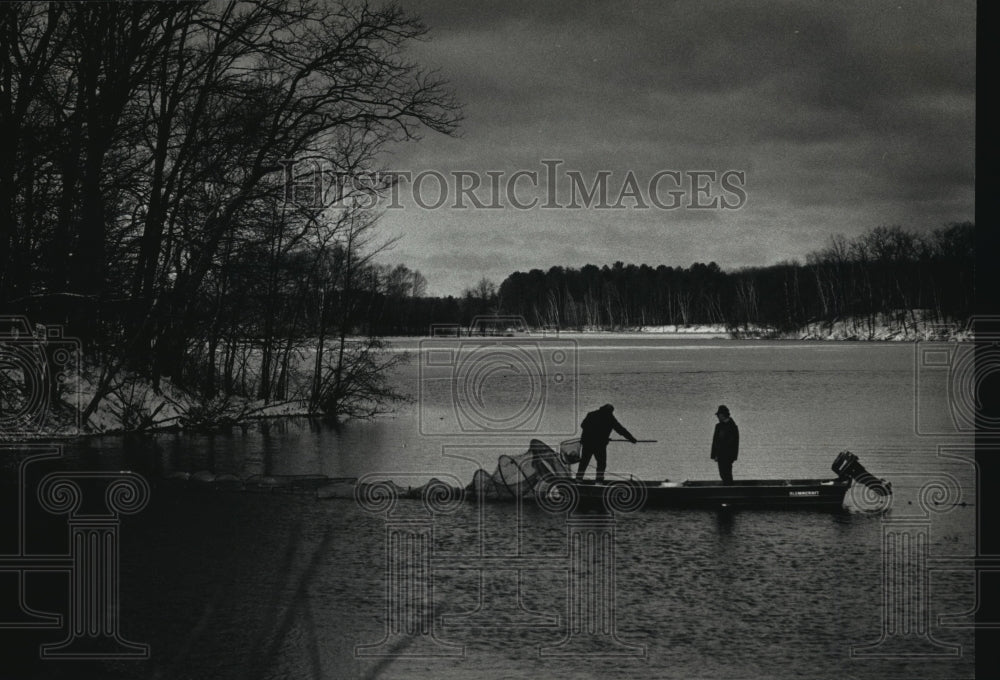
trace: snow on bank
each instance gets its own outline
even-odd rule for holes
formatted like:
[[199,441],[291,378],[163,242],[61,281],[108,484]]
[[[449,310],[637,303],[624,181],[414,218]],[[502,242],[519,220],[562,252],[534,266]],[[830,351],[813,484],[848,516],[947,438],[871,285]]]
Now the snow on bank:
[[103,397],[85,423],[81,422],[82,413],[91,402],[98,389],[98,382],[92,367],[84,366],[81,375],[72,376],[63,384],[62,403],[53,409],[44,399],[37,402],[41,411],[19,425],[0,432],[0,441],[16,441],[69,438],[87,435],[120,433],[128,431],[156,431],[237,424],[261,418],[311,415],[306,400],[291,400],[271,403],[239,397],[223,397],[207,400],[177,387],[168,379],[161,379],[159,392],[150,383],[132,376],[116,381],[117,387]]
[[901,341],[906,342],[938,340],[973,341],[973,335],[967,326],[955,323],[944,324],[933,321],[928,315],[917,311],[882,315],[875,318],[852,317],[830,321],[816,321],[794,331],[782,332],[773,328],[758,326],[728,327],[722,324],[640,326],[608,331],[598,329],[570,330],[560,330],[558,335],[575,335],[625,336],[639,334],[674,336],[686,338],[715,339],[810,340],[883,341]]
[[729,330],[724,325],[716,324],[678,325],[649,326],[642,326],[638,328],[639,332],[647,333],[662,334],[672,333],[688,335],[691,334],[707,334],[724,336],[729,337]]
[[[122,386],[103,398],[86,424],[87,432],[108,433],[137,429],[148,430],[207,427],[245,422],[253,419],[311,415],[307,399],[298,399],[266,402],[262,400],[236,396],[220,396],[208,399],[177,387],[167,378],[161,379],[158,393],[147,381],[130,377]],[[80,381],[81,404],[89,404],[96,391],[95,383]]]
[[874,318],[853,317],[829,321],[811,322],[804,329],[782,336],[793,339],[814,340],[900,341],[904,342],[927,341],[972,341],[974,336],[969,326],[954,323],[946,324],[933,321],[929,315],[918,310],[910,312],[878,316]]
[[[86,424],[86,431],[107,433],[133,429],[160,429],[241,422],[251,418],[299,415],[308,415],[308,403],[297,400],[275,403],[232,396],[206,400],[176,387],[169,379],[161,379],[159,393],[147,382],[133,378],[123,381],[122,386],[103,398]],[[96,391],[96,384],[82,379],[78,387],[83,405],[89,404]]]
[[[733,336],[723,324],[698,324],[696,325],[670,325],[629,327],[613,330],[606,330],[590,328],[579,330],[559,330],[557,335],[598,335],[602,337],[608,337],[625,336],[637,334],[664,335],[676,335],[688,338],[711,339],[727,339]],[[543,334],[549,331],[538,331]]]
[[[42,418],[36,418],[23,427],[0,430],[0,441],[71,437],[86,434],[117,433],[125,431],[207,427],[241,423],[260,418],[312,415],[305,400],[294,399],[273,403],[239,397],[221,397],[208,400],[176,387],[167,379],[163,379],[157,392],[148,382],[135,376],[118,379],[116,388],[102,399],[85,424],[80,423],[75,409],[65,404],[47,410]],[[655,336],[691,339],[731,339],[858,341],[953,341],[970,342],[975,338],[968,326],[936,323],[918,310],[875,318],[851,318],[811,323],[796,331],[778,334],[774,329],[759,328],[728,329],[720,324],[643,326],[612,331],[593,329],[559,331],[558,335],[583,335],[612,338],[618,337]],[[93,366],[84,366],[82,375],[70,379],[64,386],[64,401],[78,406],[81,411],[90,403],[97,390],[97,372]],[[393,348],[393,351],[411,351],[404,348]],[[47,399],[38,402],[47,408]]]

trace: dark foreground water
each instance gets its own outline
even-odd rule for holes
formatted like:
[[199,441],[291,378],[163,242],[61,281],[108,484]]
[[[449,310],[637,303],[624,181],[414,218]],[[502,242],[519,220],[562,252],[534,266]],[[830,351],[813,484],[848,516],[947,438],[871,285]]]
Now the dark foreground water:
[[[167,480],[170,473],[204,471],[250,481],[285,475],[360,476],[370,474],[416,485],[432,475],[467,481],[476,466],[488,467],[498,453],[522,450],[529,433],[515,432],[510,438],[456,437],[432,429],[453,416],[442,376],[424,373],[418,361],[399,376],[420,399],[392,419],[333,430],[305,421],[212,435],[171,434],[145,439],[102,438],[69,445],[63,458],[35,464],[24,485],[33,500],[48,470],[135,470],[151,483],[149,506],[124,520],[120,532],[120,635],[150,646],[146,660],[38,660],[38,646],[66,638],[67,628],[0,629],[6,661],[0,677],[101,678],[972,678],[976,653],[970,615],[976,604],[975,575],[958,557],[975,555],[976,478],[969,441],[945,429],[954,410],[946,388],[918,375],[913,346],[744,344],[590,341],[576,355],[575,394],[581,411],[610,399],[635,435],[660,440],[656,448],[612,447],[610,471],[645,478],[713,478],[707,451],[715,405],[729,403],[744,434],[738,476],[831,476],[828,469],[838,449],[852,448],[871,471],[894,482],[890,509],[874,513],[869,499],[850,496],[843,512],[682,510],[576,516],[527,505],[427,504],[403,498],[390,507],[345,500],[317,500],[314,495]],[[27,508],[26,553],[66,554],[66,520]],[[25,604],[38,611],[66,612],[67,573],[34,573],[25,575]],[[5,519],[0,553],[17,552],[17,489],[8,451],[2,511]],[[517,415],[518,375],[512,372],[510,389],[491,392],[497,412]],[[0,600],[9,612],[17,608],[18,583],[9,563],[0,577]],[[571,537],[589,535],[601,548],[576,561]],[[548,418],[577,418],[554,410]]]

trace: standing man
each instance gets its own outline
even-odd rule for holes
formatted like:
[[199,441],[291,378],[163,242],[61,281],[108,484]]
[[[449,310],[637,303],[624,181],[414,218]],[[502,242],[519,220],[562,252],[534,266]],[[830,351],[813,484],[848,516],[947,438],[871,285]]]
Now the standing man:
[[636,444],[636,439],[617,420],[613,415],[614,407],[610,404],[606,404],[594,411],[589,412],[581,423],[582,431],[581,439],[582,455],[576,475],[577,481],[582,479],[591,457],[596,458],[596,478],[598,482],[603,481],[606,468],[606,450],[611,431],[613,430],[632,443]]
[[720,405],[717,410],[716,415],[719,421],[715,426],[711,452],[711,458],[717,461],[720,476],[724,484],[733,484],[732,467],[738,456],[739,442],[739,431],[735,422],[731,419],[729,409],[724,405]]

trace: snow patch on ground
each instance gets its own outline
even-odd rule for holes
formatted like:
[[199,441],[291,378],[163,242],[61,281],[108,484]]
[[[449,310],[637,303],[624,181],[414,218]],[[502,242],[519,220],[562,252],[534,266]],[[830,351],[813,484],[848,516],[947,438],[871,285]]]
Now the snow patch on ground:
[[750,325],[739,327],[728,327],[723,324],[667,325],[630,327],[612,331],[589,329],[574,331],[561,330],[558,335],[589,334],[605,336],[625,336],[634,334],[667,335],[689,338],[824,340],[871,341],[902,341],[906,342],[936,340],[973,341],[973,335],[967,327],[956,323],[943,323],[933,320],[930,314],[919,310],[880,315],[873,318],[863,317],[851,317],[828,321],[814,321],[797,330],[783,332],[773,328]]
[[177,387],[168,378],[161,379],[158,392],[149,382],[133,377],[118,380],[116,389],[102,398],[85,423],[81,422],[82,414],[98,391],[98,380],[92,367],[85,366],[79,375],[72,376],[63,385],[63,403],[54,408],[48,407],[45,415],[11,432],[0,432],[0,441],[16,441],[55,438],[68,438],[84,435],[199,427],[236,423],[258,418],[310,415],[307,400],[296,400],[269,403],[241,397],[223,397],[207,400]]
[[804,340],[849,340],[872,341],[903,341],[903,342],[952,340],[957,341],[972,341],[974,338],[970,327],[952,323],[948,324],[935,321],[927,315],[916,310],[912,312],[883,315],[872,318],[851,317],[832,321],[821,321],[809,323],[805,328],[782,337]]
[[730,331],[723,324],[696,324],[694,325],[668,325],[628,327],[612,330],[608,330],[593,328],[587,328],[580,330],[559,330],[557,335],[598,335],[605,337],[625,336],[639,334],[677,335],[689,338],[719,338],[726,339],[732,337]]

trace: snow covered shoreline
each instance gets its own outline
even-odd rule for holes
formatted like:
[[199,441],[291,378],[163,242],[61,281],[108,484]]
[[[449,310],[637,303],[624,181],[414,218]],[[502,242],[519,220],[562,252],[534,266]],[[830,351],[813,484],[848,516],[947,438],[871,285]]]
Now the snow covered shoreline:
[[[93,398],[96,388],[95,369],[85,365],[82,376],[65,387],[64,403],[27,431],[0,431],[0,441],[8,442],[68,439],[140,431],[144,432],[207,429],[244,424],[262,419],[324,416],[311,410],[306,399],[291,399],[272,403],[240,397],[219,397],[207,399],[176,387],[169,380],[163,379],[157,392],[148,381],[135,377],[124,377],[112,393],[104,397],[86,424],[75,422],[74,409],[82,410]],[[649,326],[609,331],[594,329],[558,331],[560,337],[626,338],[647,337],[709,340],[777,341],[794,340],[880,342],[954,341],[969,342],[974,339],[970,329],[956,324],[934,324],[911,313],[907,318],[875,319],[847,319],[830,322],[815,322],[793,332],[780,333],[772,329],[748,327],[734,330],[723,325]],[[552,330],[538,330],[522,337],[557,335]],[[406,337],[385,340],[414,341],[420,338]],[[410,351],[404,344],[390,351]]]
[[[780,331],[776,329],[757,326],[729,327],[722,324],[643,326],[614,330],[587,329],[583,330],[560,330],[558,334],[603,337],[626,337],[640,335],[706,339],[767,340],[859,341],[868,342],[969,341],[974,339],[972,332],[966,326],[958,324],[941,324],[922,319],[918,315],[915,320],[898,321],[894,319],[877,319],[873,322],[867,319],[848,318],[831,321],[816,321],[794,331]],[[548,333],[540,330],[539,335]]]

